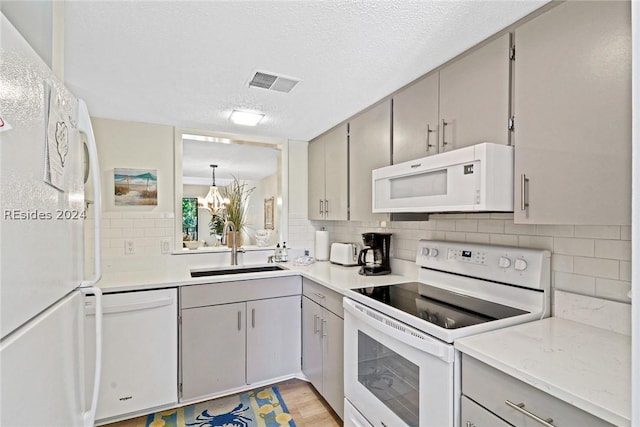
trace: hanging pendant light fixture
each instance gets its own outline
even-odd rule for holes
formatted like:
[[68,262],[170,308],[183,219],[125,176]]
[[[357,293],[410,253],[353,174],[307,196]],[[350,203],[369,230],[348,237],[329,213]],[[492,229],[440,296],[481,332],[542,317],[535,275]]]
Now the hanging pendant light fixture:
[[215,170],[217,167],[217,165],[209,165],[212,169],[212,184],[207,195],[202,201],[202,205],[210,210],[213,215],[217,214],[220,210],[224,208],[224,200],[219,191],[216,185],[215,180]]

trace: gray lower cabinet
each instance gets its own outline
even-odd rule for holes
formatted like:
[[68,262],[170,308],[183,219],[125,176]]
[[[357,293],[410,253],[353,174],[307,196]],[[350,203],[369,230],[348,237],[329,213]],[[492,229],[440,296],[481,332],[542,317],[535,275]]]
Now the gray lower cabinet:
[[344,418],[344,409],[343,326],[342,296],[308,279],[303,279],[302,324],[302,371],[316,389],[340,417]]
[[512,425],[506,422],[465,396],[461,396],[461,427],[512,427]]
[[528,427],[541,427],[543,421],[556,426],[587,426],[592,427],[613,426],[607,422],[481,362],[464,354],[462,360],[462,382],[461,425],[465,427],[503,426]]
[[516,53],[514,86],[515,112],[515,202],[514,219],[516,223],[547,224],[623,225],[631,223],[631,9],[629,1],[572,1],[562,3],[514,30]]
[[181,402],[203,397],[217,395],[252,384],[295,374],[300,371],[301,349],[300,327],[301,309],[301,277],[284,277],[189,286],[181,288],[180,335],[180,364]]

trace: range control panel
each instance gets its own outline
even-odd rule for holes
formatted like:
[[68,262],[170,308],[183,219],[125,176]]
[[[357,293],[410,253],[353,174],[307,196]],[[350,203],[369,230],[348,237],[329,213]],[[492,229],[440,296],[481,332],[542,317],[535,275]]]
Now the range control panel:
[[486,252],[482,251],[475,251],[467,249],[454,249],[450,248],[447,252],[447,259],[461,262],[472,263],[480,265],[486,265]]
[[550,252],[545,250],[473,243],[452,242],[429,240],[419,240],[418,245],[416,263],[420,266],[446,272],[533,288],[540,288],[541,281],[550,281]]

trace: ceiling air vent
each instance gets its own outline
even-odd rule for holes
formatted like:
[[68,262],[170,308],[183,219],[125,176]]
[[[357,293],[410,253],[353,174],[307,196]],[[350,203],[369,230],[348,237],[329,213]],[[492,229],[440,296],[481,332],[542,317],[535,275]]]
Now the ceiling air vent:
[[249,82],[249,87],[255,87],[287,93],[291,91],[300,80],[294,78],[263,72],[256,72],[253,77]]

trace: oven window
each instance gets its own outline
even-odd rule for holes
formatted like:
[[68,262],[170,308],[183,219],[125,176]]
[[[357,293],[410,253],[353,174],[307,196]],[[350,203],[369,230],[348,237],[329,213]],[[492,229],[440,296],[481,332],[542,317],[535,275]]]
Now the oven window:
[[358,381],[366,388],[382,403],[410,426],[418,426],[419,422],[419,367],[415,364],[373,339],[362,331],[358,331]]

